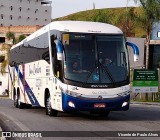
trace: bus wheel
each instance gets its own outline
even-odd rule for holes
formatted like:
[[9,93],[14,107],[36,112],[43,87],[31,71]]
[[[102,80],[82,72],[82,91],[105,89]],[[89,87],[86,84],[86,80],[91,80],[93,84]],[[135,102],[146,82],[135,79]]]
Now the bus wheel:
[[14,105],[17,109],[18,107],[18,98],[16,93],[14,96]]
[[18,107],[19,109],[23,109],[25,106],[25,104],[21,102],[20,97],[20,95],[18,95]]
[[111,111],[102,111],[104,112],[99,112],[99,116],[102,117],[108,117],[108,116],[110,112]]
[[31,109],[32,107],[32,105],[30,104],[26,104],[25,107],[27,109]]
[[46,100],[46,115],[53,116],[57,116],[58,112],[57,110],[52,109],[51,104],[51,99],[49,94]]

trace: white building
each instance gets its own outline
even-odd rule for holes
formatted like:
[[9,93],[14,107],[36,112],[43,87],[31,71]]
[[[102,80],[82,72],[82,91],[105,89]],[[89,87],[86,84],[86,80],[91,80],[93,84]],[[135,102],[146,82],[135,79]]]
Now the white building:
[[38,25],[42,26],[47,24],[51,22],[51,1],[45,0],[0,0],[0,26],[13,26],[30,25]]

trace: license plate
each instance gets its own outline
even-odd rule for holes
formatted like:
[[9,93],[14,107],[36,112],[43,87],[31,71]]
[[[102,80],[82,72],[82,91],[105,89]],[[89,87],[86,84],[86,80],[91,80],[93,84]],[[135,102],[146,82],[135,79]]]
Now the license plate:
[[104,103],[96,103],[95,105],[94,103],[94,108],[105,108],[106,106],[106,104]]

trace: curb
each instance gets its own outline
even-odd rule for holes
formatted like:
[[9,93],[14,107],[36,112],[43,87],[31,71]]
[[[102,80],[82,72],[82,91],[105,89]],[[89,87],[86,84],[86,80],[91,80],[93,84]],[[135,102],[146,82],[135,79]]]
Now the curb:
[[2,95],[0,95],[0,99],[9,99],[9,96],[7,95],[8,96]]
[[152,102],[130,102],[130,104],[138,104],[149,105],[153,105],[160,106],[160,103]]

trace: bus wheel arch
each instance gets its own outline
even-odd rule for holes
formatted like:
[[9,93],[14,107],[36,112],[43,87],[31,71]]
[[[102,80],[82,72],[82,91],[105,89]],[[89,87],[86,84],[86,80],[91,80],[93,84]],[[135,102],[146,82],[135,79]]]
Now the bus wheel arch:
[[21,89],[17,88],[17,95],[18,103],[18,107],[19,109],[23,109],[25,107],[25,103],[22,103],[21,101],[21,97],[20,90]]
[[46,89],[45,92],[45,103],[46,115],[53,116],[57,116],[58,112],[58,111],[52,108],[51,103],[51,99],[49,89]]

